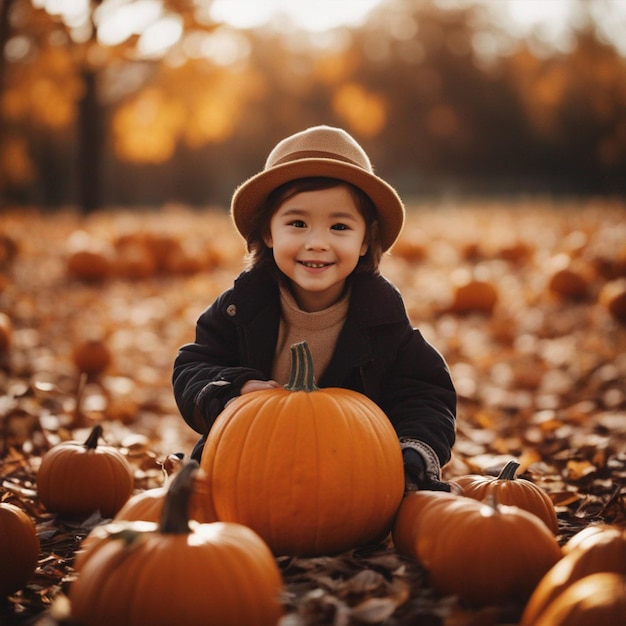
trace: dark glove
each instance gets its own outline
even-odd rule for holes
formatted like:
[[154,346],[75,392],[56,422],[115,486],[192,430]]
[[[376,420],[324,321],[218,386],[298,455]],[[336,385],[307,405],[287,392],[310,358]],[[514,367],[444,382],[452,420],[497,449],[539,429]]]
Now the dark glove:
[[408,490],[416,490],[451,491],[451,486],[447,483],[442,481],[437,478],[427,474],[425,461],[421,454],[412,448],[403,448],[403,456],[405,476]]

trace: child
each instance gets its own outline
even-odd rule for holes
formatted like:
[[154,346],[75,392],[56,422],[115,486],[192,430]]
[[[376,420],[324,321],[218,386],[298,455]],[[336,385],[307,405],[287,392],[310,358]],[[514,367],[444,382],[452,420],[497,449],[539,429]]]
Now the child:
[[249,267],[198,319],[195,342],[182,346],[175,360],[173,376],[174,395],[184,420],[202,436],[191,456],[199,460],[207,434],[218,415],[232,398],[255,390],[279,387],[288,381],[291,344],[306,340],[312,352],[317,384],[321,387],[342,387],[361,392],[377,403],[389,418],[398,435],[403,452],[407,489],[449,490],[449,485],[441,480],[441,466],[449,460],[455,437],[456,394],[444,359],[409,322],[400,293],[378,271],[381,256],[396,241],[404,222],[404,205],[393,188],[374,174],[368,157],[359,144],[344,130],[320,125],[283,139],[269,155],[264,170],[248,180],[236,190],[230,207],[235,226],[248,243]]

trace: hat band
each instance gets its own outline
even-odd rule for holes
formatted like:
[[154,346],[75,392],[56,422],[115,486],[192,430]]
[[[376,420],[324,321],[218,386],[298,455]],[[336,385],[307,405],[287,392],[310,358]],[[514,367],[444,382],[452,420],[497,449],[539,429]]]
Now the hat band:
[[304,150],[291,153],[273,162],[269,167],[274,167],[288,162],[310,158],[325,158],[336,161],[341,161],[352,164],[366,171],[370,171],[363,164],[342,155],[324,151]]

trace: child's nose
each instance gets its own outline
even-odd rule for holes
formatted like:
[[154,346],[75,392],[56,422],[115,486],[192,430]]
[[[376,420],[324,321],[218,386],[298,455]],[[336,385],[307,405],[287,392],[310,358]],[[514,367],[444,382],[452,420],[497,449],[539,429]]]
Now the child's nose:
[[326,249],[328,245],[326,233],[324,229],[311,229],[307,238],[306,245],[307,249]]

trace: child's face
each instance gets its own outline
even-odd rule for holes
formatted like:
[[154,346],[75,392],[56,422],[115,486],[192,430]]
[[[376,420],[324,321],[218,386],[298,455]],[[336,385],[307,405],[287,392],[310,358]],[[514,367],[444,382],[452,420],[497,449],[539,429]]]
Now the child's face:
[[346,186],[338,186],[327,189],[303,192],[295,195],[280,205],[270,220],[270,234],[265,243],[272,249],[277,267],[291,280],[295,297],[300,307],[307,311],[323,310],[336,302],[342,296],[347,276],[356,268],[359,258],[367,252],[365,221]]

